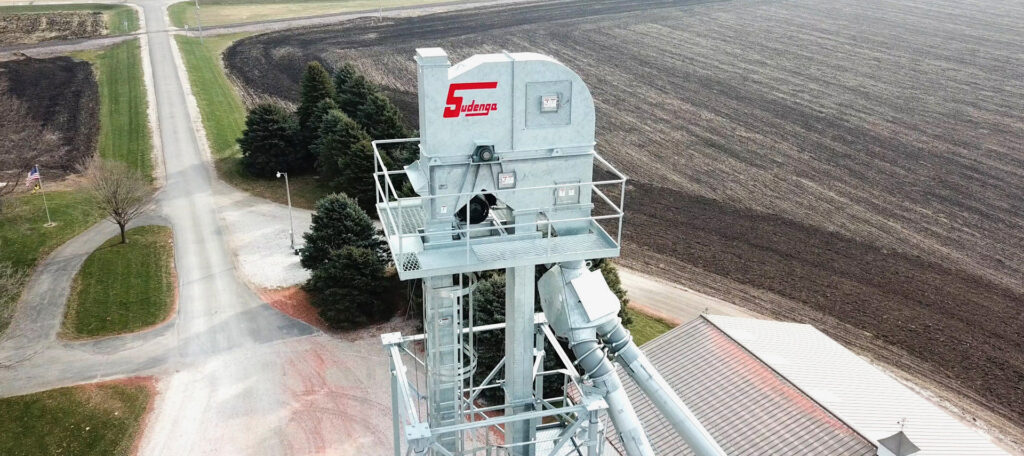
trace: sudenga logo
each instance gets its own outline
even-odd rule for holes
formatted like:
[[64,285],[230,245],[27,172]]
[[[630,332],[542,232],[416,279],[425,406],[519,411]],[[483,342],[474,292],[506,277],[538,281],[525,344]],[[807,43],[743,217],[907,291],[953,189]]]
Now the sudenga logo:
[[495,89],[498,83],[496,82],[485,82],[463,83],[450,84],[447,96],[446,105],[443,114],[443,118],[456,118],[463,115],[467,117],[486,116],[497,109],[497,103],[477,103],[475,98],[468,103],[464,103],[464,98],[455,94],[460,91]]

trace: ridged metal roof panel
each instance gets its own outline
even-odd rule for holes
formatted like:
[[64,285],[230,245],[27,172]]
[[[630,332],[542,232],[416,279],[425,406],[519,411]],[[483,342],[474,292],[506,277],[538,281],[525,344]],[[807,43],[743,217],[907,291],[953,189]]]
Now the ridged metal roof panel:
[[[920,450],[919,456],[1003,456],[1007,453],[994,444],[988,437],[959,421],[900,382],[883,372],[810,325],[763,320],[718,316],[708,316],[701,319],[709,322],[840,419],[873,442],[889,437],[901,430],[898,422],[905,420],[903,431]],[[644,347],[651,357],[656,352],[679,352],[659,340],[657,347],[650,345]]]
[[[699,318],[664,334],[644,346],[644,351],[666,380],[676,391],[730,456],[815,455],[871,456],[875,454],[875,447],[764,364],[707,320]],[[691,451],[652,404],[619,369],[625,387],[658,455],[691,455]],[[617,436],[610,427],[609,438],[621,453]]]

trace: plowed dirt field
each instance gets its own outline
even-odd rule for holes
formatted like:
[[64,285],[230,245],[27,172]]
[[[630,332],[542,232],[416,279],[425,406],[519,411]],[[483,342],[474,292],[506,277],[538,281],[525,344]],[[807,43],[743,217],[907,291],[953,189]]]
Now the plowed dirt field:
[[[25,125],[41,125],[51,134],[56,135],[59,147],[44,154],[38,164],[51,181],[61,175],[78,171],[77,167],[95,152],[99,129],[99,102],[98,87],[90,63],[66,57],[42,59],[27,58],[0,62],[0,91],[23,107]],[[0,154],[18,156],[18,149],[21,145],[0,140]],[[1,105],[0,109],[11,109]]]
[[627,199],[625,263],[772,316],[813,323],[850,346],[940,386],[971,415],[999,414],[987,421],[1009,441],[1024,441],[1024,126],[1024,3],[982,0],[736,1],[709,3],[654,1],[557,2],[481,9],[378,22],[366,20],[336,26],[273,33],[242,40],[225,53],[226,66],[250,91],[296,101],[301,68],[311,59],[334,67],[349,60],[387,89],[415,124],[415,69],[412,56],[416,47],[444,46],[454,62],[480,52],[533,51],[550,54],[578,72],[589,85],[598,107],[598,150],[634,180]]

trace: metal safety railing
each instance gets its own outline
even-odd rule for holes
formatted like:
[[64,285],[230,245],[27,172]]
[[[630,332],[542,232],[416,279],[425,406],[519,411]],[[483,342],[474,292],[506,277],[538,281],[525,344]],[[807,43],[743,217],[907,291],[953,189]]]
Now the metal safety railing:
[[[550,254],[560,248],[564,251],[568,249],[582,257],[603,252],[610,248],[617,250],[621,245],[624,202],[627,178],[596,152],[591,151],[595,164],[611,175],[610,179],[585,182],[561,183],[539,186],[486,190],[500,200],[505,195],[522,192],[576,188],[582,202],[584,190],[590,192],[590,215],[558,218],[554,216],[567,206],[561,205],[525,209],[546,215],[524,223],[511,223],[499,220],[492,224],[483,223],[475,225],[470,223],[470,205],[465,203],[464,223],[454,223],[451,229],[431,229],[429,233],[423,232],[430,217],[423,209],[432,200],[441,199],[463,201],[478,196],[478,192],[458,192],[420,196],[403,196],[394,181],[395,177],[408,175],[407,171],[388,169],[379,146],[419,142],[418,138],[373,141],[375,194],[384,235],[390,246],[399,271],[417,267],[406,258],[422,251],[424,236],[449,237],[462,242],[468,262],[472,245],[489,242],[474,234],[489,232],[539,233],[541,254]],[[585,231],[597,235],[603,242],[581,243],[568,246],[559,239],[558,226],[586,227]],[[604,213],[594,216],[595,200],[604,204]],[[613,225],[615,229],[614,236],[607,232]],[[513,158],[490,163],[517,161]]]

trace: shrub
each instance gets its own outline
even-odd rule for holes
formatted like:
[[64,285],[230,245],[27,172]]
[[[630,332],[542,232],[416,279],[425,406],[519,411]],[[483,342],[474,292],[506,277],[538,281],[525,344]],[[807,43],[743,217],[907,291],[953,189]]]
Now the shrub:
[[275,176],[276,171],[299,172],[309,165],[302,163],[302,158],[296,151],[294,140],[297,127],[294,117],[284,108],[275,104],[263,103],[250,110],[246,119],[246,127],[238,141],[242,154],[241,162],[244,169],[252,176],[269,178]]

